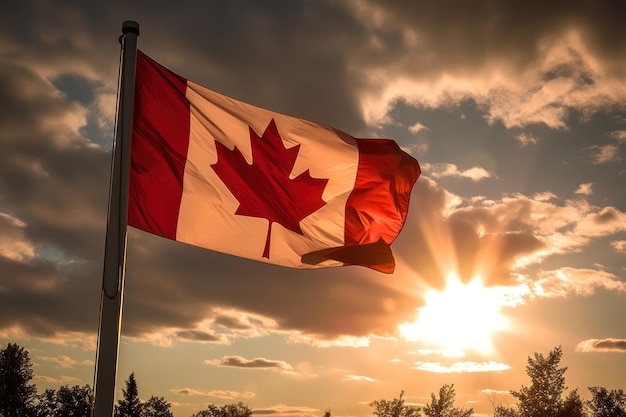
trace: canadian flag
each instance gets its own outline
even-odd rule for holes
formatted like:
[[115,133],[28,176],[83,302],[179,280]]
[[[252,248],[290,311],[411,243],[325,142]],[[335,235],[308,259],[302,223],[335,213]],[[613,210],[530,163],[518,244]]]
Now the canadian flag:
[[331,127],[270,111],[226,97],[192,82],[168,70],[138,50],[131,159],[128,225],[181,242],[237,256],[295,268],[314,268],[348,265],[363,265],[387,273],[393,272],[394,262],[390,247],[406,220],[411,190],[421,171],[417,161],[401,150],[394,141],[383,139],[357,139]]

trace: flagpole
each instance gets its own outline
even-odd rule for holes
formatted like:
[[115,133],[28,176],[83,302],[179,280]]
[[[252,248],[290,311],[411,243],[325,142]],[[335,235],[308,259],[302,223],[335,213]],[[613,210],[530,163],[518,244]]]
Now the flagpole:
[[135,82],[137,39],[139,35],[139,23],[132,21],[124,21],[122,27],[122,35],[120,39],[123,49],[116,135],[113,152],[105,249],[101,300],[100,321],[95,372],[93,417],[113,417],[115,390],[122,311],[126,253],[128,196],[130,165],[130,152]]

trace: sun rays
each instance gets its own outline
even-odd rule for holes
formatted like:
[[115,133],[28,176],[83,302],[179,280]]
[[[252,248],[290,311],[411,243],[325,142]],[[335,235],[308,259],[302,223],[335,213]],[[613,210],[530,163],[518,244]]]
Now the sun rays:
[[493,348],[491,337],[494,332],[505,329],[508,323],[500,311],[504,304],[500,292],[497,288],[485,288],[480,279],[476,278],[467,284],[463,284],[455,275],[449,275],[444,291],[429,290],[425,297],[425,305],[419,308],[416,321],[412,323],[403,323],[398,326],[401,334],[407,341],[420,341],[437,348],[442,349],[447,356],[463,356],[465,350],[470,349],[483,353],[491,352]]

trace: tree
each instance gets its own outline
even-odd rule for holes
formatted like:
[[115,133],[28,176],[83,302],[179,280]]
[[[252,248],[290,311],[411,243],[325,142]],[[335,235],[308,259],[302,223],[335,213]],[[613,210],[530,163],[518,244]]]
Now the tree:
[[46,417],[55,416],[57,406],[56,397],[56,393],[54,389],[47,389],[41,394],[36,396],[34,403],[33,409],[33,413],[35,417]]
[[592,399],[586,403],[592,417],[626,417],[626,395],[622,389],[616,389],[608,390],[603,387],[590,387],[588,388],[592,395]]
[[522,386],[519,391],[511,391],[511,394],[519,400],[518,405],[518,412],[521,417],[557,417],[563,406],[562,395],[565,389],[565,383],[564,374],[568,367],[559,367],[559,363],[562,356],[562,350],[560,346],[553,349],[546,358],[541,354],[535,353],[533,358],[529,357],[526,368],[526,372],[531,380],[531,385],[527,387]]
[[36,396],[36,386],[29,384],[33,376],[32,365],[28,351],[16,344],[9,343],[5,349],[0,350],[0,414],[6,417],[30,417]]
[[519,417],[519,415],[516,410],[512,409],[513,408],[505,407],[500,405],[494,408],[494,417]]
[[149,400],[144,403],[143,404],[141,413],[141,417],[174,417],[170,410],[171,404],[162,397],[158,397],[152,396]]
[[76,385],[71,388],[67,385],[61,387],[56,394],[56,410],[53,416],[56,417],[89,417],[91,414],[91,410],[93,398],[93,391],[89,385],[81,386]]
[[585,411],[584,404],[578,393],[577,388],[569,393],[564,401],[560,410],[558,414],[559,417],[586,417]]
[[209,404],[207,410],[202,410],[191,417],[248,417],[252,414],[252,410],[248,406],[242,402],[239,402],[235,404],[229,404],[219,407],[213,404]]
[[90,386],[86,385],[82,387],[77,385],[70,388],[68,385],[62,387],[56,392],[52,389],[47,389],[42,394],[37,396],[33,410],[33,417],[90,417],[93,399],[93,392]]
[[115,412],[115,417],[141,417],[142,405],[139,398],[137,385],[133,371],[126,382],[126,389],[122,389],[123,395],[123,399],[119,400]]
[[464,410],[454,407],[455,395],[454,385],[448,385],[446,384],[440,388],[438,400],[434,393],[431,393],[431,403],[425,406],[424,411],[425,416],[430,417],[470,417],[473,413],[473,409]]
[[382,399],[374,401],[368,405],[374,408],[373,413],[374,414],[379,417],[418,417],[421,415],[419,409],[413,406],[404,405],[404,398],[403,400],[404,391],[401,391],[399,397],[392,400],[391,401]]
[[228,404],[222,407],[222,409],[226,408],[225,409],[224,417],[248,417],[252,414],[252,410],[248,406],[242,402],[239,402],[235,404]]

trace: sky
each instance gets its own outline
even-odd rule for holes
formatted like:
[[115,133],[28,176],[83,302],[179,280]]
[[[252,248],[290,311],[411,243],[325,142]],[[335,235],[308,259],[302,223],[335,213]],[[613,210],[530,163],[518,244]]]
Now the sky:
[[562,346],[567,386],[589,399],[588,387],[626,388],[626,119],[626,32],[619,1],[522,2],[506,0],[416,2],[395,0],[243,1],[168,2],[160,1],[25,1],[0,3],[0,346],[15,342],[29,350],[38,389],[93,383],[115,110],[121,26],[126,19],[140,22],[139,48],[174,72],[225,95],[263,107],[336,127],[358,138],[390,137],[420,162],[422,173],[413,190],[407,222],[392,247],[398,264],[392,276],[355,266],[303,271],[258,263],[177,243],[130,228],[117,393],[133,371],[142,397],[165,396],[177,417],[186,417],[212,404],[243,402],[258,414],[292,417],[320,416],[329,408],[334,416],[370,416],[372,400],[396,398],[402,390],[408,404],[424,404],[444,384],[455,385],[457,406],[474,409],[477,416],[488,416],[494,404],[515,405],[509,391],[530,383],[524,371],[528,356]]

